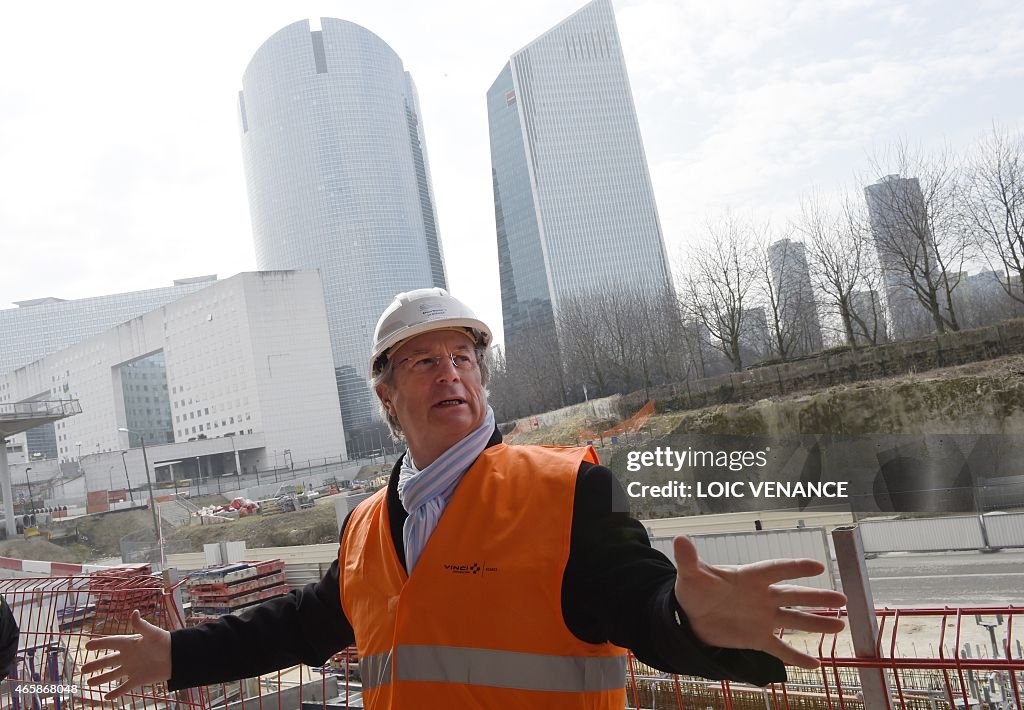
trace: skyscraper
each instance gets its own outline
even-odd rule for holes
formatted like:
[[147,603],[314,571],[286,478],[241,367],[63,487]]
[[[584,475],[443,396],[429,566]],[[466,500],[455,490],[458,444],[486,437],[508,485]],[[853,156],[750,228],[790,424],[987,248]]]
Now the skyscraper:
[[891,336],[895,339],[915,338],[928,334],[934,327],[932,316],[915,293],[915,281],[919,284],[929,280],[937,283],[941,277],[929,239],[927,212],[918,178],[903,178],[898,175],[888,175],[864,189],[872,232],[882,272],[891,323]]
[[670,273],[646,160],[613,11],[610,0],[595,0],[514,54],[495,80],[487,94],[494,197],[505,339],[510,358],[531,333],[551,331],[562,300],[599,291],[628,289],[654,293],[670,287]]
[[[774,242],[768,248],[768,257],[772,280],[777,291],[781,336],[787,355],[804,355],[822,350],[822,332],[814,298],[813,287],[804,243],[783,238]],[[780,344],[775,342],[777,350]]]
[[888,339],[887,328],[883,311],[882,301],[878,293],[872,289],[856,290],[851,292],[851,308],[853,319],[852,325],[855,342],[859,345],[875,345],[885,343]]
[[367,359],[375,320],[397,292],[431,286],[447,287],[423,131],[414,84],[397,54],[379,37],[357,24],[323,17],[320,28],[311,30],[308,20],[290,24],[273,35],[257,50],[244,73],[238,99],[244,161],[258,269],[319,269],[322,278],[344,425],[352,445],[359,446],[358,430],[370,424],[373,407],[367,383]]

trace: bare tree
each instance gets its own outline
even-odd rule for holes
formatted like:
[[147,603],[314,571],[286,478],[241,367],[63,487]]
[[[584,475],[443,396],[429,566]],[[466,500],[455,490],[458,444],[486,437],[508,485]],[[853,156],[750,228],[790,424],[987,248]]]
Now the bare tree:
[[[702,378],[717,374],[718,369],[717,365],[725,360],[720,350],[714,349],[710,341],[710,335],[701,323],[694,320],[681,323],[681,338],[682,350],[680,354],[683,359],[682,365],[683,379],[691,377]],[[680,315],[693,313],[693,309],[680,303]],[[731,369],[726,366],[723,370]]]
[[901,337],[923,335],[921,326],[914,322],[914,303],[919,304],[917,310],[928,318],[937,332],[960,330],[952,295],[960,281],[963,265],[970,253],[968,239],[959,211],[960,175],[948,150],[928,156],[901,143],[871,160],[878,181],[865,189],[874,240],[885,278],[887,295],[895,329]]
[[765,310],[768,335],[767,347],[771,355],[784,362],[795,356],[818,351],[822,348],[820,322],[817,314],[805,245],[791,239],[794,231],[789,227],[778,233],[766,225],[755,234],[755,248],[752,253],[753,264],[757,274],[757,294]]
[[575,296],[564,300],[559,310],[558,327],[571,391],[576,395],[576,388],[588,387],[587,396],[605,396],[611,392],[611,384],[606,355],[604,351],[606,321],[599,309],[601,304],[590,297]]
[[642,335],[637,332],[635,317],[635,306],[627,291],[620,293],[604,291],[594,295],[595,300],[599,300],[602,316],[606,321],[607,340],[605,344],[605,352],[618,389],[623,392],[631,391],[636,387],[638,370],[638,359],[642,357],[643,342]]
[[653,377],[656,384],[675,382],[686,378],[687,374],[685,339],[682,316],[674,290],[667,286],[656,292],[644,294],[643,307],[638,318],[638,325],[645,334],[648,341],[648,349],[652,362]]
[[880,298],[881,282],[871,250],[870,226],[863,202],[847,194],[839,207],[830,209],[820,195],[813,195],[802,201],[800,214],[794,224],[795,231],[804,237],[811,276],[817,289],[826,299],[826,307],[838,321],[844,343],[855,349],[863,343],[875,345],[884,339],[885,321]]
[[728,360],[734,371],[740,371],[743,366],[743,355],[741,347],[748,334],[744,329],[750,317],[749,307],[756,281],[756,270],[752,264],[753,230],[733,215],[728,214],[721,218],[708,222],[705,242],[691,252],[688,275],[682,280],[683,300],[689,316],[707,331],[712,343]]
[[506,350],[495,359],[495,371],[488,386],[496,412],[500,411],[504,419],[520,417],[564,406],[568,403],[566,374],[555,328],[552,322],[540,322],[513,335],[506,344]]
[[584,385],[589,386],[588,392],[598,395],[632,391],[640,387],[646,388],[671,381],[680,368],[675,365],[681,346],[680,338],[681,326],[675,298],[670,289],[657,292],[646,292],[628,285],[616,285],[613,289],[597,291],[564,300],[559,310],[558,326],[565,359],[569,389],[575,398]]
[[992,132],[977,142],[966,172],[966,198],[963,203],[966,217],[976,237],[979,249],[999,276],[999,282],[1007,296],[1020,304],[1024,304],[1022,285],[1024,281],[1024,134],[993,126]]

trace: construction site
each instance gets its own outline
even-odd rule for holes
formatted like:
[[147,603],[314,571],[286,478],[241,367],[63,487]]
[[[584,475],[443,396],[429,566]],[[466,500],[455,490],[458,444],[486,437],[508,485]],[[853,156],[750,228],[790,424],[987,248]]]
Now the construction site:
[[[837,635],[779,633],[789,642],[821,660],[818,672],[788,668],[788,681],[763,688],[662,673],[629,656],[625,699],[630,708],[888,708],[1020,710],[1024,691],[1024,521],[1018,476],[1011,469],[982,481],[972,510],[901,514],[883,508],[887,497],[831,509],[685,510],[655,499],[637,499],[632,512],[647,528],[653,546],[669,554],[674,535],[689,534],[703,558],[716,564],[739,564],[772,557],[806,557],[822,561],[827,573],[802,584],[845,591],[851,602],[840,612],[849,626]],[[0,592],[14,610],[22,632],[17,666],[0,690],[3,707],[55,708],[109,704],[100,698],[105,689],[87,687],[80,668],[94,656],[83,647],[90,637],[128,632],[127,619],[134,608],[159,627],[173,629],[235,613],[319,579],[338,555],[338,529],[348,511],[385,482],[392,462],[380,461],[353,469],[346,480],[302,470],[290,482],[257,483],[218,493],[156,495],[156,519],[143,500],[122,510],[45,517],[31,537],[0,541]],[[858,436],[996,431],[1012,436],[1023,421],[1024,358],[1015,357],[753,401],[674,411],[650,400],[626,411],[622,398],[613,397],[503,425],[506,442],[591,445],[621,480],[663,481],[672,471],[656,469],[625,475],[629,451],[692,446],[695,437],[742,436],[768,438],[776,448],[807,434],[828,431]],[[359,657],[354,648],[341,651],[321,667],[300,666],[230,684],[177,692],[150,686],[116,704],[135,707],[258,708],[268,703],[283,709],[362,708]]]

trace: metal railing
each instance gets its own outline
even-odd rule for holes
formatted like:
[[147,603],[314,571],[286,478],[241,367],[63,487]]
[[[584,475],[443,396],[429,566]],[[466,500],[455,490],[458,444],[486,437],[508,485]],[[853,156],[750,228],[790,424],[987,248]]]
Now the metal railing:
[[8,403],[0,403],[0,418],[13,418],[41,416],[69,416],[82,413],[81,403],[77,400],[71,399],[69,400],[55,400]]
[[[920,710],[1021,710],[1024,685],[1024,605],[984,607],[882,608],[874,611],[880,634],[872,658],[854,655],[847,630],[838,634],[783,634],[787,641],[808,650],[822,662],[817,671],[788,668],[788,681],[762,688],[734,682],[714,681],[659,672],[630,655],[626,680],[627,707],[654,710],[783,710],[889,708]],[[101,635],[126,632],[131,609],[139,608],[148,620],[167,629],[181,628],[187,621],[182,612],[179,589],[148,575],[105,572],[87,576],[0,580],[0,592],[14,611],[21,627],[18,658],[2,701],[13,708],[50,706],[72,708],[98,704],[104,688],[88,689],[80,668],[97,654],[84,651],[85,640]],[[127,697],[121,706],[162,708],[174,703],[197,710],[277,707],[281,710],[362,707],[356,650],[347,648],[322,667],[297,666],[257,677],[188,691],[168,691],[165,684],[150,685]],[[866,674],[878,674],[887,689],[883,701],[867,708],[860,689]],[[27,682],[33,686],[28,694],[15,691]]]
[[976,708],[987,710],[1021,710],[1024,685],[1024,606],[953,608],[880,608],[875,612],[880,631],[873,658],[855,657],[845,633],[816,635],[812,647],[822,664],[818,671],[788,668],[788,681],[763,688],[725,681],[709,681],[663,673],[647,667],[630,657],[627,699],[628,707],[661,710],[682,710],[691,708],[793,710],[816,708],[855,710],[865,707],[861,684],[864,671],[877,673],[888,690],[885,708],[941,710]]

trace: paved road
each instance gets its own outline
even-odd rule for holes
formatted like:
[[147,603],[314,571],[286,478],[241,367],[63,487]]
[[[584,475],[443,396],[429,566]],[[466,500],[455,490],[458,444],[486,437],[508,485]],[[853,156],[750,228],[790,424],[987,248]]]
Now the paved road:
[[876,605],[931,607],[953,606],[1024,605],[1024,550],[984,554],[976,552],[925,554],[891,553],[868,561],[868,569]]

